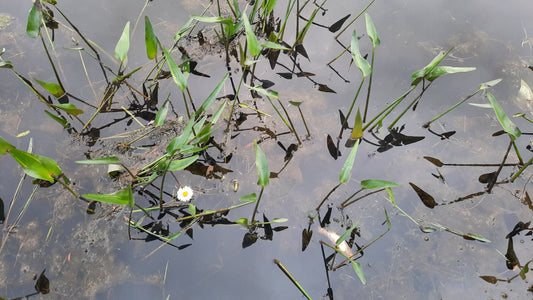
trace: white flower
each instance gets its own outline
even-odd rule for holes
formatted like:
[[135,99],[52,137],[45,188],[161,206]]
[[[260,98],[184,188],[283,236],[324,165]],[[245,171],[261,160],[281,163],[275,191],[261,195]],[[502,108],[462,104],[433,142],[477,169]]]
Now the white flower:
[[180,187],[177,193],[178,200],[185,202],[189,202],[191,199],[193,195],[193,191],[189,186]]

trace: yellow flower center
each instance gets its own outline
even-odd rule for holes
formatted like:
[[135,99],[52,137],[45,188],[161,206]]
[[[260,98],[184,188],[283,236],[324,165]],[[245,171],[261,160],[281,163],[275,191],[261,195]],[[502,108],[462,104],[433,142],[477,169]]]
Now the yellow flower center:
[[183,191],[182,194],[183,197],[187,197],[188,196],[188,192],[187,191]]

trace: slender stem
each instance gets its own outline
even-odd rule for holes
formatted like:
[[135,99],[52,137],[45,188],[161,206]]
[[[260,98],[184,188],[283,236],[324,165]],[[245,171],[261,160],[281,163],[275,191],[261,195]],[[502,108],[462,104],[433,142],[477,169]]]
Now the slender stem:
[[336,39],[350,26],[368,9],[375,1],[376,0],[372,0],[358,15],[343,28],[334,38]]
[[59,85],[60,85],[64,92],[66,91],[66,90],[60,79],[59,74],[58,74],[55,66],[48,50],[44,41],[44,39],[40,33],[39,37],[40,35],[41,40],[49,61],[52,67],[54,73]]
[[375,125],[369,129],[372,131],[377,124],[381,124],[382,120],[402,101],[411,91],[415,89],[417,85],[412,85],[411,88],[398,98],[389,105],[371,120],[363,128],[363,132],[369,126],[373,124],[375,120],[381,116],[383,114],[385,114],[381,118]]
[[293,283],[302,293],[307,299],[312,299],[306,292],[303,288],[294,277],[284,266],[279,260],[275,259],[273,261],[275,262],[282,271]]
[[328,198],[342,183],[343,182],[339,182],[325,197],[319,205],[317,206],[316,211],[319,211],[324,202],[328,199]]
[[290,124],[291,129],[294,133],[298,141],[299,145],[303,144],[302,143],[298,135],[290,117],[287,111],[282,103],[279,98],[276,98],[284,111]]
[[393,128],[394,126],[403,116],[412,106],[420,100],[426,90],[429,88],[432,83],[431,81],[427,86],[423,88],[421,93],[414,99],[413,100],[404,110],[388,127],[389,130]]
[[371,67],[371,71],[370,75],[369,80],[367,95],[365,107],[363,119],[363,123],[367,122],[366,121],[367,112],[369,104],[370,96],[371,89],[374,71],[374,56],[376,47],[374,45],[372,50]]
[[311,135],[308,127],[303,114],[301,109],[299,105],[298,108],[298,109],[300,113],[305,127],[307,132],[308,137],[312,136]]
[[261,190],[258,198],[256,202],[256,204],[252,215],[251,224],[254,224],[255,220],[255,217],[258,207],[260,201],[264,190],[264,186],[261,186]]
[[469,99],[482,90],[480,89],[474,93],[468,96],[445,111],[432,119],[429,122],[425,123],[423,127],[425,128],[429,127],[431,123],[432,123],[446,114],[455,108]]
[[519,175],[520,177],[520,175],[527,167],[533,163],[533,156],[529,161],[525,163],[521,169],[515,174],[514,175],[510,180],[510,182],[514,182]]
[[342,139],[342,135],[345,127],[346,127],[347,123],[354,106],[356,100],[360,92],[362,87],[365,80],[365,77],[363,77],[356,93],[353,100],[349,110],[342,125],[341,126],[340,132],[338,138],[339,140]]

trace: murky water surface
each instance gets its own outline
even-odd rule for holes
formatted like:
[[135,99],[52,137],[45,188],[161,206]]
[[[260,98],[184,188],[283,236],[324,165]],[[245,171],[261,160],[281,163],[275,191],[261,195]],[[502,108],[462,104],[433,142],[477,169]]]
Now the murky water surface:
[[[376,49],[373,81],[368,115],[372,117],[409,88],[413,71],[423,68],[440,51],[455,48],[442,64],[459,67],[475,67],[477,71],[445,76],[436,80],[423,96],[415,111],[410,110],[395,126],[404,126],[403,135],[426,137],[421,141],[382,152],[373,144],[389,135],[385,127],[373,136],[367,133],[359,148],[350,181],[338,188],[321,208],[321,218],[332,207],[331,222],[325,229],[340,234],[359,221],[356,245],[363,247],[387,230],[385,208],[392,224],[391,231],[365,250],[359,261],[368,284],[362,285],[350,264],[328,273],[334,299],[455,299],[532,298],[530,278],[490,284],[478,277],[486,275],[507,279],[519,273],[506,268],[507,235],[519,221],[530,222],[532,210],[520,201],[530,188],[530,168],[513,183],[497,184],[489,195],[477,178],[482,174],[496,171],[497,167],[435,166],[423,157],[432,156],[446,163],[500,164],[509,143],[507,136],[491,136],[501,128],[493,110],[464,104],[430,126],[435,132],[457,131],[450,139],[442,139],[421,127],[424,123],[478,89],[480,83],[499,78],[504,80],[491,90],[509,116],[522,111],[530,118],[529,103],[516,99],[521,80],[533,85],[533,44],[532,4],[527,0],[488,4],[484,1],[377,1],[368,9],[382,42]],[[76,199],[59,185],[39,190],[0,255],[0,296],[14,299],[34,292],[35,279],[43,270],[50,281],[50,294],[33,296],[40,299],[259,299],[295,299],[304,297],[272,260],[280,260],[313,299],[328,298],[328,284],[320,241],[330,241],[318,232],[318,219],[309,220],[318,204],[339,181],[339,173],[350,151],[342,145],[350,132],[345,132],[340,149],[342,155],[336,161],[330,156],[326,142],[328,134],[335,138],[340,130],[339,109],[346,114],[362,77],[346,54],[328,67],[327,63],[343,50],[328,29],[312,25],[303,43],[309,59],[297,56],[300,69],[315,76],[286,78],[293,64],[287,55],[281,55],[274,71],[262,55],[255,72],[258,80],[273,82],[282,102],[299,101],[311,133],[285,167],[283,146],[298,142],[292,134],[271,137],[265,127],[277,134],[288,131],[266,100],[253,101],[249,93],[241,91],[241,101],[271,115],[260,120],[254,114],[226,135],[224,119],[213,137],[221,144],[230,136],[223,151],[208,150],[215,159],[233,153],[230,163],[218,163],[213,172],[204,164],[175,174],[181,183],[195,189],[194,203],[201,209],[215,210],[239,204],[239,197],[258,191],[253,140],[259,140],[272,172],[279,173],[265,189],[257,217],[288,218],[285,230],[275,231],[272,240],[262,238],[243,250],[242,243],[247,229],[239,225],[192,225],[192,231],[161,247],[161,241],[128,240],[127,212],[107,205],[98,206],[95,215],[86,215],[87,203]],[[80,166],[73,161],[111,154],[125,139],[99,141],[90,148],[85,140],[65,131],[42,111],[47,107],[7,69],[0,69],[0,136],[24,150],[32,137],[33,152],[56,159],[79,193],[112,193],[124,184],[107,178],[105,166]],[[138,89],[152,64],[145,58],[143,18],[133,32],[136,20],[144,4],[140,1],[65,1],[57,5],[78,28],[101,48],[102,61],[116,69],[112,54],[125,22],[131,21],[132,43],[128,59],[128,70],[143,65],[142,74],[130,80]],[[11,61],[21,75],[46,81],[56,81],[40,42],[25,35],[26,17],[32,3],[0,0],[0,47],[7,48],[2,58]],[[106,87],[98,65],[85,54],[86,73],[78,52],[64,47],[75,47],[72,37],[85,47],[78,35],[61,25],[55,34],[56,62],[67,90],[81,99],[97,104]],[[198,64],[196,70],[211,77],[190,76],[188,84],[195,103],[203,102],[226,72],[224,47],[216,43],[215,25],[199,24],[208,42],[200,47],[195,37],[181,44]],[[158,37],[167,48],[178,29],[194,14],[201,14],[210,1],[152,1],[142,14],[149,16]],[[361,179],[384,179],[402,185],[393,189],[398,206],[424,226],[442,225],[462,233],[473,233],[489,239],[491,243],[468,240],[443,230],[427,234],[387,201],[385,192],[369,196],[340,211],[339,204],[359,189]],[[0,156],[0,195],[6,213],[22,172],[10,156]],[[329,26],[350,12],[352,19],[367,4],[350,1],[328,1],[314,22]],[[127,116],[122,112],[97,117],[92,126],[101,127],[100,138],[140,128],[126,119],[106,127],[109,122]],[[168,94],[178,115],[169,116],[176,124],[170,132],[185,124],[178,119],[186,115],[182,97],[172,80],[165,80],[159,90],[159,107]],[[351,31],[357,29],[362,55],[372,52],[363,17],[338,38],[345,46],[350,43]],[[514,250],[522,265],[531,259],[532,239],[523,232],[514,238]],[[29,179],[25,179],[8,221],[13,222],[33,190]],[[141,166],[159,154],[140,151],[127,156],[129,166]],[[431,209],[423,204],[409,182],[431,194],[439,205]],[[225,219],[251,218],[253,204],[229,211]],[[287,107],[302,139],[306,131],[296,106]],[[531,156],[528,136],[521,136],[516,144],[526,162]],[[134,197],[141,206],[149,206],[156,188]],[[313,232],[308,248],[302,252],[302,230],[310,228]],[[134,98],[124,91],[114,100],[126,107]],[[169,137],[163,134],[137,144],[168,143]],[[498,180],[508,180],[519,168],[504,167]],[[291,16],[285,40],[294,42],[295,20]],[[521,118],[512,119],[524,133],[530,132],[531,124]],[[175,233],[181,228],[168,214],[162,221]],[[279,1],[274,11],[279,19],[285,14],[286,1]],[[240,66],[233,60],[230,64],[236,85],[240,77]],[[387,127],[407,104],[403,104],[382,124]],[[484,95],[477,94],[469,102],[489,103]],[[355,104],[363,109],[367,86]],[[229,80],[220,95],[232,94]],[[479,195],[454,203],[445,204],[475,193]],[[319,85],[326,86],[336,93],[320,92]],[[518,159],[512,151],[507,161],[515,163]],[[302,14],[308,18],[312,11],[309,6]],[[146,237],[133,228],[133,237]],[[172,193],[174,183],[168,184],[165,190]],[[238,112],[253,113],[250,109],[239,108]],[[86,121],[91,109],[80,117]],[[16,138],[27,130],[30,134]]]

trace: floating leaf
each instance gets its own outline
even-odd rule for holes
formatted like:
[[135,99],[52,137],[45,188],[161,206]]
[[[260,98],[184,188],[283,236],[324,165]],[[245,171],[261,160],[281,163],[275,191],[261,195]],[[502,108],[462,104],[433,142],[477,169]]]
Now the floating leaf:
[[116,45],[114,54],[116,58],[120,60],[122,62],[126,59],[130,44],[129,37],[129,32],[130,22],[128,21],[124,28],[124,29],[120,38]]
[[55,179],[52,177],[61,175],[61,170],[57,163],[53,160],[47,157],[42,156],[29,153],[21,150],[15,149],[10,149],[9,152],[21,166],[24,172],[28,175],[35,178],[50,181],[48,182],[54,183]]
[[65,104],[53,104],[51,105],[62,110],[72,115],[76,116],[82,114],[83,114],[84,111],[76,107],[74,104],[67,103]]
[[256,36],[251,27],[248,17],[245,12],[244,12],[242,16],[243,23],[245,27],[246,36],[248,49],[251,56],[254,57],[260,54],[261,50],[261,46],[260,46]]
[[174,60],[170,54],[167,49],[163,49],[164,55],[168,65],[173,78],[173,79],[180,89],[183,90],[187,87],[187,77],[176,64]]
[[380,40],[377,33],[376,29],[372,20],[369,14],[367,13],[365,13],[366,30],[368,35],[372,41],[373,47],[380,45]]
[[507,116],[498,102],[490,92],[489,93],[488,91],[487,96],[493,108],[500,123],[505,131],[511,136],[512,140],[514,140],[520,136],[521,134],[520,130],[516,126]]
[[102,202],[120,205],[128,205],[133,208],[134,202],[133,194],[130,186],[124,189],[114,193],[108,194],[84,194],[83,197],[88,198],[86,199]]
[[342,183],[346,182],[350,179],[351,175],[351,171],[353,167],[359,143],[359,140],[357,140],[348,157],[341,170],[339,177],[340,182]]
[[367,60],[362,57],[359,50],[358,39],[356,31],[354,29],[351,42],[351,47],[350,49],[352,53],[352,58],[356,65],[360,70],[364,78],[371,74],[371,67]]
[[39,34],[40,24],[40,17],[41,19],[40,10],[40,2],[36,1],[33,5],[28,15],[27,26],[26,31],[28,36],[32,38],[36,38]]
[[148,17],[149,16],[145,16],[145,42],[147,54],[148,59],[154,59],[157,55],[157,38],[153,31],[153,29],[150,21]]
[[42,81],[39,80],[34,78],[34,80],[38,83],[44,88],[51,94],[55,96],[53,97],[59,98],[65,94],[65,92],[61,86],[55,83],[53,83]]
[[367,189],[375,189],[393,187],[399,187],[400,185],[396,183],[388,181],[382,180],[364,180],[362,181],[361,182],[361,187]]
[[110,156],[112,157],[107,157],[94,159],[78,161],[76,161],[76,163],[83,164],[120,164],[120,160],[115,156]]
[[425,226],[421,226],[419,227],[422,232],[427,233],[431,233],[436,231],[436,229],[432,227]]
[[258,145],[256,141],[254,140],[255,153],[256,159],[256,166],[258,174],[258,180],[257,184],[263,186],[263,187],[269,184],[269,181],[270,173],[265,154],[264,153]]
[[417,186],[413,183],[409,182],[409,183],[414,190],[422,201],[425,206],[431,209],[435,207],[437,204],[432,196]]

